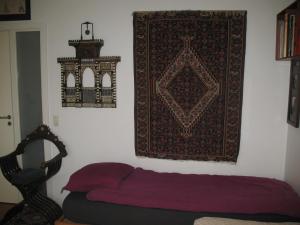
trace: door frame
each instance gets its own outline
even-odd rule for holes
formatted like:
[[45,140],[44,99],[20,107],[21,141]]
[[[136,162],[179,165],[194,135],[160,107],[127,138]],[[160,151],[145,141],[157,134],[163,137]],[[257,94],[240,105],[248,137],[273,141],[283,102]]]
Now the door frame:
[[[7,23],[0,25],[0,31],[8,31],[10,38],[10,52],[11,68],[11,72],[12,80],[11,78],[12,94],[13,119],[14,129],[14,146],[16,147],[21,140],[20,127],[19,107],[18,86],[17,56],[16,47],[16,33],[21,32],[40,31],[40,44],[41,66],[41,78],[42,110],[43,124],[49,124],[49,111],[48,90],[48,86],[47,59],[47,30],[45,25],[39,24],[22,24],[18,22],[10,24],[8,21]],[[51,148],[50,144],[46,143],[44,145],[44,152],[45,160],[51,159]],[[22,164],[21,159],[18,163]]]

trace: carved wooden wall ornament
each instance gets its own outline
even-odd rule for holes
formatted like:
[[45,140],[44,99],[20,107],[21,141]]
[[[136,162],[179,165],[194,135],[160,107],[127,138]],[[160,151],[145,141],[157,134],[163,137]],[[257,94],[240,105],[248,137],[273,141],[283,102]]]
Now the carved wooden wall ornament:
[[[104,43],[103,39],[94,39],[93,24],[89,22],[81,23],[81,40],[69,40],[68,45],[76,48],[76,57],[66,57],[58,58],[57,60],[61,65],[61,89],[62,107],[88,107],[111,108],[116,108],[116,66],[119,61],[120,63],[120,56],[100,56],[100,50]],[[92,39],[83,39],[82,29],[85,27],[85,35],[89,37],[90,33],[89,27],[92,27]],[[89,80],[85,81],[87,78],[91,78]]]

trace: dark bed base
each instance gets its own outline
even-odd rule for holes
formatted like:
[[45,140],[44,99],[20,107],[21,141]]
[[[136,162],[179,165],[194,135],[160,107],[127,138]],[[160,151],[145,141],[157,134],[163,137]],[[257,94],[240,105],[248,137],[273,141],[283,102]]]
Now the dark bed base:
[[271,222],[282,222],[286,221],[295,222],[300,222],[300,218],[294,218],[286,216],[273,214],[252,214],[216,213],[194,212],[181,211],[161,209],[151,208],[146,208],[108,203],[88,201],[86,198],[86,193],[81,193],[73,192],[68,195],[64,201],[63,208],[64,217],[77,223],[96,225],[193,225],[195,219],[207,216],[230,218]]

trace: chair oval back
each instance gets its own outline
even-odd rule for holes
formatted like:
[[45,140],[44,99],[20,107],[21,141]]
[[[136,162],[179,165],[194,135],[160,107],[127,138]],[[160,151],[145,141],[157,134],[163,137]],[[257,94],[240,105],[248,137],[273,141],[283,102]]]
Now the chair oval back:
[[16,153],[19,155],[24,153],[26,145],[27,145],[34,141],[39,140],[45,139],[51,142],[56,146],[62,157],[65,157],[67,154],[65,147],[65,145],[59,140],[57,136],[56,136],[51,132],[49,127],[43,124],[44,125],[41,125],[34,131],[30,134],[26,136],[26,138],[21,141],[18,145],[16,149]]

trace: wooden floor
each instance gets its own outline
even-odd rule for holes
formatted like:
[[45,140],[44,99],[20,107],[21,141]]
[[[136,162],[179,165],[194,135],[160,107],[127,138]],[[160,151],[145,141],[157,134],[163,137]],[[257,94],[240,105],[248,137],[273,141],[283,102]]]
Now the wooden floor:
[[3,217],[8,210],[14,206],[14,204],[8,203],[0,203],[0,218],[4,218]]

